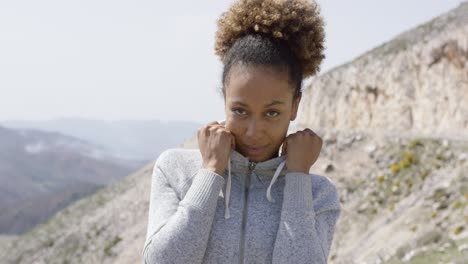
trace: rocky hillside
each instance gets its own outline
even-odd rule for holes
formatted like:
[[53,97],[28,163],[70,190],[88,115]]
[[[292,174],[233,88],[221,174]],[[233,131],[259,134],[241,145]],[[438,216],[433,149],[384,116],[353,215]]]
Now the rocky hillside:
[[466,137],[468,130],[468,5],[466,1],[453,11],[398,36],[394,39],[366,53],[353,61],[332,70],[312,80],[304,95],[301,116],[299,122],[304,125],[326,129],[332,128],[341,130],[358,129],[379,133],[396,132],[432,136],[437,135],[445,137]]
[[464,3],[454,10],[412,30],[404,33],[347,64],[332,70],[314,79],[305,91],[298,128],[309,127],[319,131],[325,140],[324,152],[311,170],[325,175],[334,181],[338,187],[343,207],[330,257],[330,263],[468,263],[468,164],[468,15],[468,3]]
[[[466,69],[467,50],[466,33],[468,23],[466,19],[468,4],[463,4],[458,8],[367,53],[355,60],[315,79],[304,95],[300,125],[296,129],[310,127],[325,140],[321,156],[310,172],[327,176],[338,188],[343,211],[338,223],[328,263],[468,263],[468,161]],[[146,233],[148,202],[153,162],[123,180],[75,203],[59,213],[49,221],[21,237],[0,237],[0,259],[5,263],[141,263],[140,257]],[[196,140],[184,142],[185,147],[195,147]]]
[[97,189],[119,180],[141,166],[141,162],[120,159],[110,155],[105,149],[82,140],[56,133],[45,132],[34,130],[19,130],[0,127],[0,234],[20,234],[46,219],[72,202],[93,192]]
[[324,131],[317,130],[324,140],[323,151],[320,158],[310,171],[314,173],[325,175],[335,183],[339,190],[343,211],[338,223],[334,241],[330,254],[330,263],[402,263],[410,260],[416,263],[467,263],[468,259],[468,171],[468,140],[453,140],[431,137],[418,138],[414,137],[378,135],[359,132],[350,132],[346,133],[333,130]]
[[153,162],[127,177],[120,182],[99,190],[94,194],[80,200],[58,213],[48,221],[20,237],[5,236],[0,238],[0,263],[61,263],[141,263],[140,256],[146,232],[149,191]]

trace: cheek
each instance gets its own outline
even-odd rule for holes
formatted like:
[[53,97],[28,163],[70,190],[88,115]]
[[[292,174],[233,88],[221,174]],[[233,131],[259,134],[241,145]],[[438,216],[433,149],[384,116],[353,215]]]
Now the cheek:
[[281,124],[279,123],[276,124],[269,129],[268,129],[270,137],[276,141],[283,141],[287,133],[289,122],[281,122]]
[[232,119],[228,118],[227,117],[225,127],[235,135],[239,133],[239,129],[240,125],[239,122],[237,122],[231,118]]
[[243,141],[243,136],[245,133],[245,125],[242,121],[233,119],[227,119],[226,122],[226,128],[233,134],[236,139],[236,141],[241,142]]

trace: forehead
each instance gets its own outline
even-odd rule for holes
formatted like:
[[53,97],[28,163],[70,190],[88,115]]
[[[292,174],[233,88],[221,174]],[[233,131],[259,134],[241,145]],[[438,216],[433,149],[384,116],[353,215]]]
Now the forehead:
[[293,90],[289,82],[289,77],[286,71],[279,71],[269,67],[259,66],[237,66],[232,69],[226,89],[226,102],[240,101],[248,104],[250,103],[261,104],[262,102],[267,103],[276,100],[286,102],[291,100],[293,95]]

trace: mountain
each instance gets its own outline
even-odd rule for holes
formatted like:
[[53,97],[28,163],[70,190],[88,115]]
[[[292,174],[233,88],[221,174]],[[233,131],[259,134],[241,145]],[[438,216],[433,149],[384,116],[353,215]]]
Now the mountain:
[[468,74],[467,65],[468,53],[467,42],[468,28],[467,3],[465,2],[456,9],[416,28],[403,33],[392,40],[343,65],[313,79],[304,94],[299,124],[326,129],[355,130],[362,130],[380,133],[402,133],[423,136],[438,136],[456,138],[465,138],[468,133]]
[[142,161],[124,160],[113,156],[106,149],[93,145],[85,141],[56,133],[45,132],[34,130],[17,130],[0,127],[0,233],[7,234],[17,234],[25,231],[46,219],[55,212],[65,207],[71,202],[91,193],[102,187],[119,180],[142,165]]
[[[468,142],[464,120],[468,111],[458,112],[466,109],[466,86],[466,55],[467,44],[460,34],[467,31],[468,2],[418,28],[412,30],[348,63],[317,77],[305,91],[301,109],[301,121],[296,129],[311,127],[323,140],[322,154],[310,172],[326,176],[337,186],[343,210],[339,219],[328,263],[468,263],[468,231]],[[140,263],[147,223],[148,202],[153,161],[123,180],[100,190],[95,194],[80,200],[60,212],[44,224],[19,237],[0,237],[0,258],[6,263]],[[448,40],[453,40],[461,51],[454,52],[444,49],[439,59],[432,61],[423,55]],[[195,146],[195,136],[183,143],[186,148]],[[425,76],[419,83],[407,84],[418,75]],[[374,78],[377,85],[366,88]],[[396,63],[404,58],[407,64]],[[409,108],[412,114],[402,111]]]
[[321,157],[312,169],[332,179],[337,185],[344,210],[338,223],[330,258],[330,263],[468,263],[468,136],[468,1],[455,9],[416,28],[401,34],[392,40],[366,53],[352,61],[314,78],[304,92],[300,118],[297,128],[309,127],[320,134],[325,142]]
[[44,223],[23,235],[18,237],[6,236],[0,238],[0,257],[1,263],[32,263],[39,260],[44,263],[141,263],[140,254],[143,247],[148,217],[148,201],[150,189],[151,174],[154,162],[152,162],[130,175],[121,181],[99,190],[94,194],[78,201],[69,206]]
[[165,149],[175,146],[195,133],[198,128],[202,125],[194,122],[170,121],[166,122],[157,120],[147,121],[107,121],[72,118],[61,118],[47,121],[1,121],[0,123],[7,127],[14,128],[30,128],[59,133],[76,137],[106,148],[113,152],[116,156],[127,159],[148,160],[152,160],[160,154]]

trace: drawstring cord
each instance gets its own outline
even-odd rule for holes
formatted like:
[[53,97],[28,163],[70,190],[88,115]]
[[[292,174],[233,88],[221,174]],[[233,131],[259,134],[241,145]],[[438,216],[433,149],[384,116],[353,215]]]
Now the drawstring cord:
[[230,217],[229,204],[231,188],[231,159],[229,156],[228,169],[228,179],[226,188],[225,203],[225,219],[229,219]]
[[277,168],[273,177],[267,190],[267,194],[266,194],[268,201],[272,202],[276,202],[275,201],[271,196],[271,188],[279,176],[280,173],[284,166],[285,166],[286,160],[285,160],[280,163],[280,164]]
[[[228,168],[228,177],[226,189],[225,200],[225,219],[229,219],[230,217],[229,205],[231,188],[231,157],[229,157]],[[267,189],[267,191],[266,196],[269,202],[275,202],[271,195],[271,189],[273,185],[279,176],[281,171],[285,165],[287,160],[283,160],[277,168],[271,181]]]

